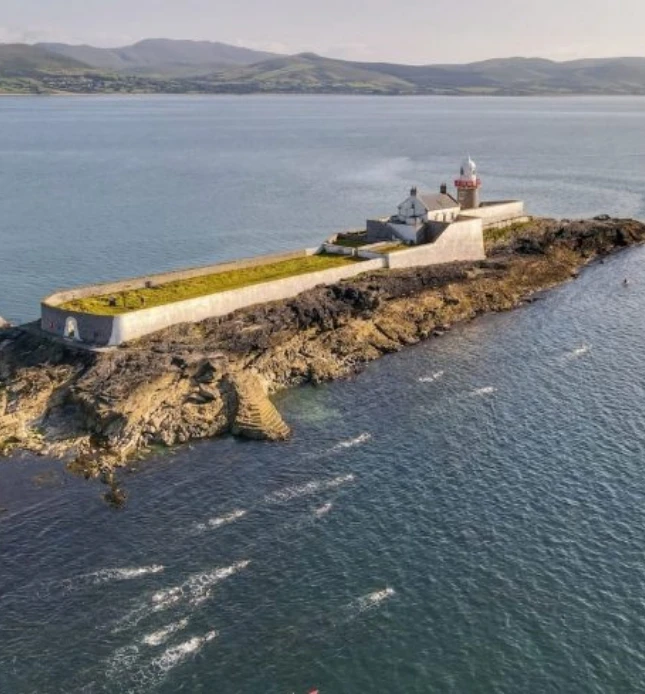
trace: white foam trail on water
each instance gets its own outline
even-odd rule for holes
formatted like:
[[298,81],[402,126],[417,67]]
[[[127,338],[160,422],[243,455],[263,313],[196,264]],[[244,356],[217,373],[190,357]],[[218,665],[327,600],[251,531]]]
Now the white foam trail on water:
[[151,615],[174,607],[182,603],[186,603],[193,608],[202,604],[211,597],[214,586],[248,567],[251,562],[247,559],[228,566],[210,571],[193,574],[181,584],[156,591],[147,602],[132,610],[119,620],[112,629],[112,633],[118,633],[126,629],[132,628]]
[[201,636],[195,636],[180,644],[168,647],[162,654],[148,661],[143,660],[143,655],[137,646],[129,645],[116,650],[112,656],[107,662],[106,673],[107,678],[113,683],[118,683],[119,691],[126,691],[132,694],[141,692],[147,694],[155,690],[158,685],[164,680],[168,672],[186,660],[189,656],[197,653],[207,643],[219,636],[218,631],[212,630]]
[[320,518],[329,513],[334,505],[330,501],[322,506],[314,510],[313,514],[316,518]]
[[172,623],[153,633],[146,635],[142,640],[143,643],[149,646],[157,646],[163,644],[173,634],[184,629],[188,626],[189,620],[187,617],[177,622]]
[[232,523],[246,516],[248,512],[246,510],[238,509],[226,515],[210,519],[203,523],[200,523],[195,526],[195,529],[200,532],[217,529],[224,526]]
[[497,389],[491,386],[487,387],[483,387],[475,390],[471,392],[471,395],[478,397],[495,393]]
[[567,359],[573,359],[577,358],[586,354],[590,351],[591,347],[585,344],[580,347],[573,350],[569,352],[565,355]]
[[337,488],[355,480],[355,475],[350,473],[328,480],[314,480],[302,485],[296,486],[291,486],[265,496],[264,501],[269,504],[276,503],[283,503],[294,499],[311,495],[324,491]]
[[379,591],[375,591],[357,599],[357,605],[360,611],[373,607],[392,597],[395,593],[394,589],[387,587],[384,589]]
[[356,437],[355,438],[340,442],[333,447],[331,451],[335,451],[352,448],[363,444],[372,439],[372,434],[365,432]]
[[108,660],[106,668],[106,673],[109,680],[114,680],[119,678],[123,673],[132,669],[136,664],[140,657],[140,651],[137,645],[131,644],[118,648]]
[[158,668],[163,672],[167,672],[181,663],[188,656],[197,652],[207,643],[218,637],[218,632],[213,630],[200,637],[194,637],[178,645],[167,648],[162,655],[152,660],[151,665]]
[[163,572],[165,568],[163,565],[151,565],[150,566],[123,568],[108,568],[66,579],[63,580],[63,584],[70,590],[89,584],[97,585],[111,582],[137,579],[146,576]]
[[434,373],[430,376],[422,377],[418,378],[418,383],[431,383],[436,381],[444,375],[445,371],[439,371]]
[[153,611],[157,612],[173,605],[180,601],[186,600],[193,605],[199,605],[209,598],[213,587],[217,584],[244,569],[251,563],[248,559],[226,567],[211,571],[194,574],[180,585],[158,591],[152,595],[151,601],[153,605]]

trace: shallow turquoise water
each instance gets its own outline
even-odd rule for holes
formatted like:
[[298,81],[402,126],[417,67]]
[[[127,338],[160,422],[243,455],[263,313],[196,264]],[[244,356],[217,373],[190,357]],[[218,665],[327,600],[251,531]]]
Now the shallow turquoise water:
[[[635,249],[588,268],[579,279],[514,313],[484,317],[441,338],[385,358],[352,380],[282,394],[278,404],[295,430],[292,441],[278,445],[221,440],[183,448],[149,462],[123,479],[130,494],[129,507],[116,514],[99,501],[100,487],[66,475],[57,463],[27,458],[0,466],[0,641],[0,692],[231,692],[436,692],[637,692],[645,687],[645,428],[645,377],[642,365],[645,330],[645,249]],[[508,142],[533,152],[534,179],[526,173],[526,198],[537,181],[531,204],[564,214],[609,211],[621,200],[627,214],[641,214],[645,163],[637,140],[613,146],[614,158],[594,176],[582,151],[611,119],[641,127],[639,100],[483,101],[475,118],[471,100],[340,100],[350,121],[358,108],[387,109],[426,109],[425,120],[449,109],[456,134],[485,121],[490,158]],[[72,108],[104,121],[99,109],[149,109],[145,117],[156,123],[165,107],[173,114],[252,104],[251,122],[265,122],[292,102],[311,115],[336,108],[334,100],[177,100],[35,102],[34,108]],[[133,272],[147,261],[172,264],[191,246],[128,257]],[[542,112],[545,132],[573,133],[582,120],[590,129],[554,144],[526,131]],[[570,167],[579,168],[584,194],[574,200],[563,192]],[[439,167],[436,161],[411,160],[410,170],[387,174],[405,189],[415,167]],[[381,181],[372,188],[344,184],[360,201],[388,186]],[[331,226],[336,217],[309,191],[309,205]],[[293,229],[279,238],[304,243],[311,229]],[[321,187],[339,192],[337,168]],[[37,291],[43,277],[36,272],[23,291]],[[139,233],[155,239],[156,229],[140,220]],[[14,283],[0,275],[3,303]],[[13,315],[22,315],[21,300],[6,301]],[[291,138],[311,146],[293,125]],[[511,192],[499,175],[500,198]],[[258,215],[264,210],[258,198],[250,197]],[[22,99],[12,108],[29,109]]]

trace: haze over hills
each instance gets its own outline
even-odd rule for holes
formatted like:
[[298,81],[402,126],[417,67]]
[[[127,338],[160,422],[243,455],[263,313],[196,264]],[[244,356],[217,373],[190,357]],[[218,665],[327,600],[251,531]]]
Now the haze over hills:
[[166,74],[184,70],[195,70],[199,73],[225,66],[250,65],[276,56],[274,54],[217,42],[159,39],[148,39],[126,47],[110,49],[87,46],[75,46],[57,43],[41,43],[36,46],[57,54],[65,56],[99,69],[133,73],[145,73]]
[[645,94],[645,58],[608,58],[559,62],[538,58],[517,58],[495,59],[461,65],[442,64],[422,66],[344,61],[307,53],[291,56],[278,55],[220,43],[153,39],[121,48],[109,49],[61,44],[0,44],[0,92],[9,93],[347,93],[356,94],[462,94],[518,95],[563,94]]

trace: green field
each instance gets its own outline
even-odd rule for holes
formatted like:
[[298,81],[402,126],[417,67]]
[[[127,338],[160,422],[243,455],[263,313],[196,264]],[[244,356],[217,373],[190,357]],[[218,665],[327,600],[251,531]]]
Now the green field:
[[117,315],[140,309],[144,309],[271,281],[361,262],[362,259],[345,256],[321,254],[320,255],[304,256],[276,262],[170,282],[147,288],[136,289],[73,300],[59,305],[65,310],[103,315]]

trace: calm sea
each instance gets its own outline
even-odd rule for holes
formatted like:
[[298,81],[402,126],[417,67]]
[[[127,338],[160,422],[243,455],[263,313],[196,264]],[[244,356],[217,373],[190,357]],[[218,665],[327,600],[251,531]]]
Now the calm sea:
[[[645,249],[634,249],[587,269],[579,279],[550,293],[545,300],[508,314],[484,317],[443,337],[381,360],[352,380],[282,394],[277,402],[295,431],[292,441],[278,445],[222,440],[181,448],[152,459],[123,477],[131,499],[125,511],[113,512],[100,501],[101,486],[71,477],[54,461],[27,458],[0,464],[0,690],[1,694],[144,693],[292,694],[421,693],[632,692],[645,691],[645,297]],[[36,318],[38,299],[54,288],[311,244],[337,229],[359,227],[368,215],[390,213],[412,184],[432,188],[453,177],[467,152],[478,162],[487,198],[524,197],[531,212],[568,217],[605,213],[645,218],[645,99],[493,99],[293,97],[137,98],[5,98],[0,100],[0,314],[17,321]]]

